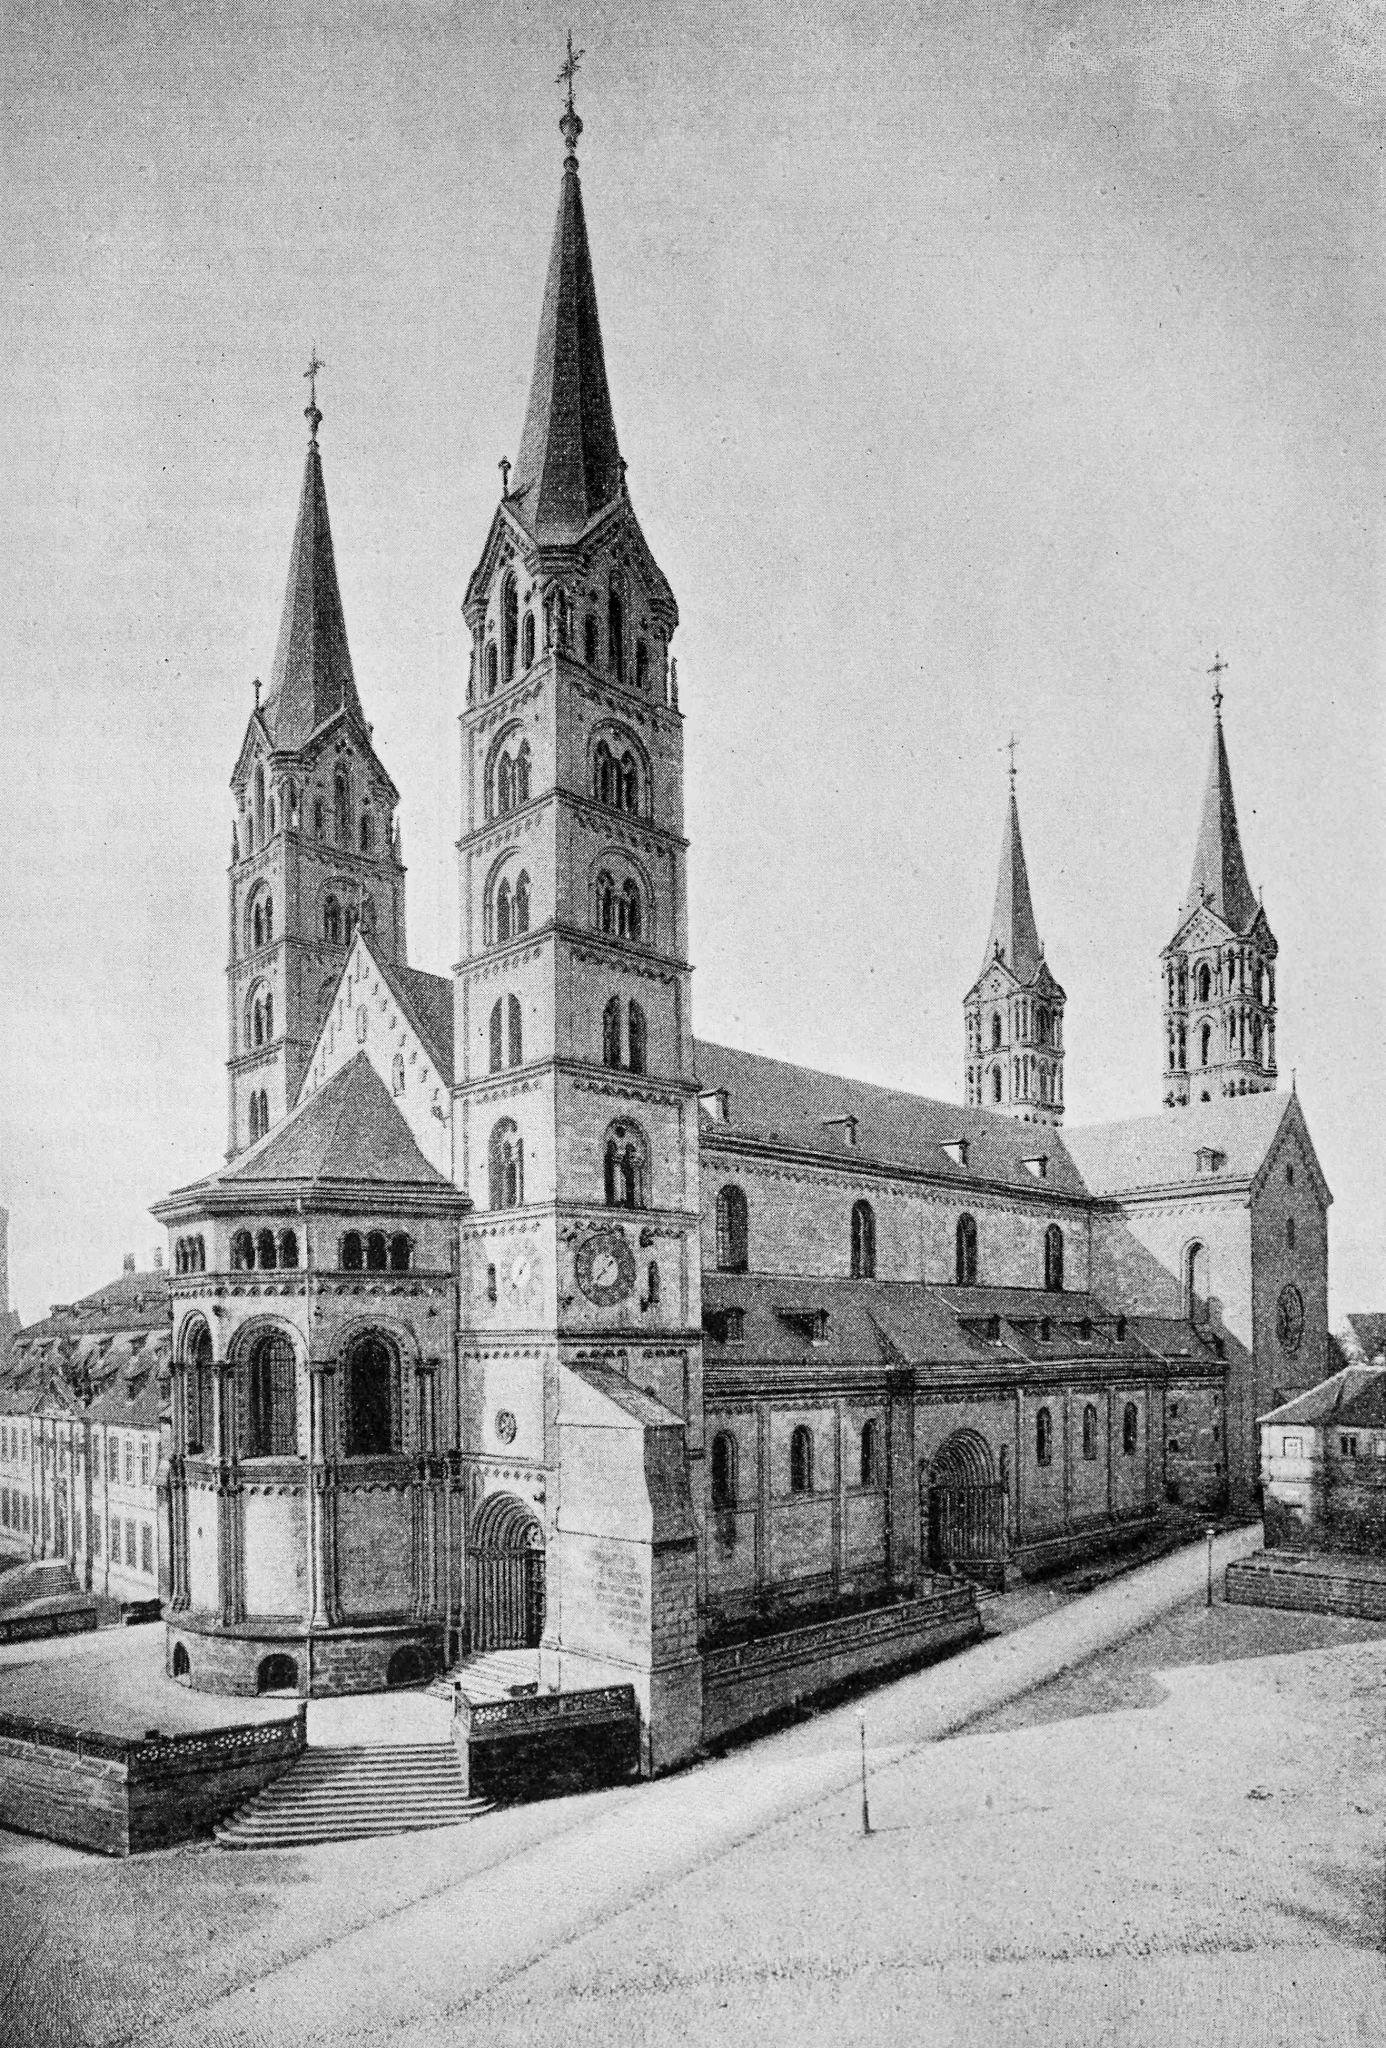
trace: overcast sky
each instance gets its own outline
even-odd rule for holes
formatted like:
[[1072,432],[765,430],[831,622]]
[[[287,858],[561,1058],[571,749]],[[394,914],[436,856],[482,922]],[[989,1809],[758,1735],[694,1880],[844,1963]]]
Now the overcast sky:
[[1159,1108],[1162,1046],[1158,959],[1187,884],[1212,728],[1206,667],[1222,651],[1228,740],[1248,864],[1280,943],[1280,1071],[1297,1081],[1331,1187],[1333,1313],[1386,1304],[1382,948],[1382,25],[1372,6],[1121,0],[1121,4],[670,6],[215,4],[7,4],[3,10],[0,607],[7,799],[0,811],[0,1201],[12,1210],[12,1290],[26,1319],[93,1287],[161,1241],[147,1204],[219,1162],[225,1139],[227,786],[259,676],[271,665],[305,445],[303,364],[318,342],[327,487],[355,674],[381,755],[401,790],[413,962],[446,973],[456,957],[457,720],[466,669],[460,599],[519,436],[561,169],[556,72],[569,19],[588,54],[579,81],[584,191],[616,419],[638,516],[679,600],[696,1028],[700,1035],[960,1100],[964,994],[980,966],[995,883],[1011,726],[1033,896],[1050,963],[1068,991],[1066,1095],[1073,1123]]

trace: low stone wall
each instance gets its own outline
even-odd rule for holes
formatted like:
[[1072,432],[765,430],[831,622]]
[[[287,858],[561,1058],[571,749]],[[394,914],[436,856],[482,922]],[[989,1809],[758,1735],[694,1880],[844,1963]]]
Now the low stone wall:
[[11,1643],[93,1631],[97,1626],[97,1607],[95,1601],[85,1601],[44,1613],[0,1616],[0,1643]]
[[714,1741],[861,1677],[921,1663],[978,1638],[983,1630],[972,1584],[961,1583],[923,1597],[770,1634],[739,1644],[706,1651],[703,1658],[703,1740]]
[[[442,1627],[414,1622],[352,1625],[312,1632],[311,1644],[301,1624],[247,1623],[224,1627],[205,1618],[174,1611],[167,1614],[166,1671],[196,1691],[253,1697],[259,1692],[259,1672],[266,1657],[287,1655],[295,1664],[297,1692],[317,1698],[385,1690],[390,1683],[390,1664],[399,1650],[416,1650],[425,1676],[443,1668]],[[187,1656],[187,1670],[174,1670],[178,1649]]]
[[622,1685],[474,1703],[459,1692],[455,1697],[454,1739],[470,1795],[502,1800],[585,1789],[635,1776],[640,1766],[640,1722],[633,1685]]
[[1089,1558],[1093,1559],[1141,1542],[1158,1526],[1160,1518],[1157,1509],[1151,1508],[1116,1522],[1105,1518],[1023,1545],[1016,1550],[1013,1561],[1027,1579]]
[[1227,1603],[1284,1608],[1332,1614],[1349,1618],[1386,1621],[1386,1570],[1381,1563],[1374,1568],[1353,1556],[1321,1553],[1308,1557],[1270,1551],[1227,1566],[1224,1581]]
[[0,1825],[104,1854],[124,1856],[195,1837],[298,1760],[306,1744],[305,1714],[301,1708],[292,1718],[186,1736],[130,1740],[12,1715],[0,1715]]

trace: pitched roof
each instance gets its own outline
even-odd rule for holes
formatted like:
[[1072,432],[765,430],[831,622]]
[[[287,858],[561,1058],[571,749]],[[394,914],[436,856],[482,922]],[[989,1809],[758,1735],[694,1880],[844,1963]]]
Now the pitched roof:
[[260,710],[277,749],[300,750],[315,730],[345,705],[364,723],[364,716],[355,686],[336,571],[320,453],[315,437],[309,443],[280,628],[269,690]]
[[1028,984],[1037,976],[1043,956],[1035,920],[1022,841],[1015,793],[1012,785],[1004,825],[994,908],[982,973],[999,956],[1022,984]]
[[[364,1051],[359,1053],[255,1144],[196,1187],[243,1188],[248,1195],[257,1184],[345,1182],[457,1192],[424,1156]],[[170,1202],[194,1192],[184,1188]],[[153,1213],[161,1214],[168,1204],[159,1204]]]
[[[1064,1144],[1092,1194],[1112,1195],[1193,1182],[1215,1187],[1220,1180],[1252,1178],[1258,1172],[1295,1100],[1294,1096],[1267,1091],[1178,1107],[1145,1117],[1065,1129]],[[1222,1155],[1216,1171],[1199,1172],[1198,1153]]]
[[1249,931],[1259,908],[1247,872],[1239,835],[1228,759],[1220,713],[1216,718],[1206,789],[1190,883],[1180,915],[1181,925],[1205,900],[1234,932]]
[[377,964],[410,1015],[442,1078],[450,1086],[453,1079],[454,1053],[454,986],[451,978],[383,960]]
[[[727,1122],[702,1121],[704,1140],[747,1138],[823,1155],[842,1165],[890,1165],[924,1171],[960,1182],[999,1181],[1034,1191],[1083,1194],[1083,1183],[1058,1132],[980,1108],[965,1107],[795,1065],[699,1039],[694,1048],[700,1091],[726,1091]],[[1023,1162],[1042,1157],[1048,1162],[1042,1182]],[[966,1164],[943,1148],[959,1140],[967,1142]],[[856,1144],[849,1147],[843,1136],[847,1118],[856,1120]]]
[[547,276],[531,385],[520,447],[507,503],[539,545],[566,544],[576,540],[592,517],[621,493],[620,456],[606,373],[594,281],[575,156],[567,156]]
[[1262,1423],[1289,1424],[1328,1424],[1332,1426],[1378,1428],[1386,1427],[1386,1367],[1351,1365],[1310,1389],[1257,1419]]

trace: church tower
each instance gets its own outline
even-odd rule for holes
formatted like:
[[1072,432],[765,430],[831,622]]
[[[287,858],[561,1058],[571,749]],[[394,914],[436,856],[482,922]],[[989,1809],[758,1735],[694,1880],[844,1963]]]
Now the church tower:
[[309,441],[281,624],[269,691],[261,702],[260,685],[232,780],[234,814],[229,882],[228,1029],[228,1157],[256,1141],[293,1106],[319,1024],[359,922],[387,958],[405,963],[405,877],[394,816],[399,794],[375,753],[354,680],[337,580],[318,437],[322,416],[316,404],[316,373],[324,366],[314,357],[310,370]]
[[1273,1089],[1276,1084],[1275,1025],[1275,965],[1278,949],[1263,908],[1252,889],[1240,841],[1222,720],[1221,661],[1215,661],[1215,730],[1191,878],[1173,937],[1161,955],[1166,1032],[1165,1105],[1172,1106]]
[[1058,1126],[1063,1119],[1063,1017],[1066,995],[1048,968],[1037,932],[1020,829],[1012,755],[1009,798],[1004,826],[995,905],[981,974],[964,999],[966,1042],[966,1103],[1003,1110],[1023,1121]]
[[523,433],[462,607],[472,640],[462,737],[461,932],[455,987],[454,1173],[476,1206],[462,1233],[469,1544],[483,1558],[495,1529],[529,1517],[528,1545],[547,1553],[546,1602],[540,1645],[546,1684],[634,1682],[658,1759],[698,1740],[695,1563],[688,1457],[701,1455],[698,1125],[687,954],[682,723],[669,647],[679,619],[675,598],[644,537],[630,497],[610,397],[575,147],[582,125],[572,103],[570,70],[563,175]]

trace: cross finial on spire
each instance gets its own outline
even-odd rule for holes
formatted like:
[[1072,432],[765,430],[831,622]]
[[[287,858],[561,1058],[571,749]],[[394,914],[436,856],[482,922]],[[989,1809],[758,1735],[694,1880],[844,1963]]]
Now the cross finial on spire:
[[318,428],[323,417],[316,403],[316,377],[327,366],[323,360],[318,357],[315,341],[311,348],[309,365],[303,374],[310,383],[310,405],[305,410],[305,417],[309,420],[311,440],[316,443]]
[[498,464],[502,477],[502,494],[503,500],[509,496],[509,477],[512,465],[508,458],[501,458]]
[[555,81],[566,86],[566,107],[558,125],[569,150],[566,161],[576,167],[576,143],[584,127],[574,105],[573,82],[585,53],[582,49],[574,50],[572,32],[570,28],[567,35],[567,55]]
[[1014,792],[1017,771],[1015,758],[1016,748],[1019,743],[1013,731],[1010,737],[1001,750],[1009,753],[1009,775],[1011,790]]
[[1220,723],[1220,713],[1223,697],[1220,681],[1221,674],[1225,672],[1228,665],[1215,650],[1214,662],[1207,672],[1214,680],[1213,694],[1212,699],[1216,716]]

